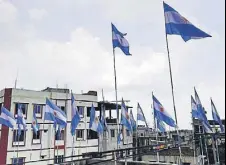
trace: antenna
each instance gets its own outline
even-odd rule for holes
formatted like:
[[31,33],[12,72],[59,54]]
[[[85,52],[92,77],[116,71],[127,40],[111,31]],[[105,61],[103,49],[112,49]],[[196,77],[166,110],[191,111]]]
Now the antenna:
[[17,84],[18,80],[19,69],[17,67],[17,73],[14,86],[15,90],[17,88]]

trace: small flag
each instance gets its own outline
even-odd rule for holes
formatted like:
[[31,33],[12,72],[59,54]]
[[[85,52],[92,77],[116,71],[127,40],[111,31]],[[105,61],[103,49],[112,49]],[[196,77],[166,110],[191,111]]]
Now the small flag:
[[127,130],[131,131],[132,133],[132,128],[131,124],[130,117],[129,113],[123,100],[122,98],[121,113],[121,124],[125,126]]
[[51,121],[55,122],[54,123],[54,127],[56,127],[56,123],[57,124],[64,128],[65,126],[66,128],[67,122],[67,117],[64,111],[62,111],[59,107],[52,103],[52,101],[47,98],[46,100],[46,104],[45,111],[44,120]]
[[37,133],[39,129],[39,123],[38,125],[35,111],[33,111],[33,115],[32,124],[33,131],[37,136]]
[[6,109],[5,107],[1,107],[0,122],[0,124],[4,125],[10,128],[13,128],[13,130],[16,126],[16,121],[14,117],[11,112]]
[[203,107],[198,94],[195,88],[194,87],[195,93],[195,99],[197,107],[198,112],[200,116],[199,120],[200,119],[201,120],[208,121],[208,119],[207,118]]
[[137,111],[137,120],[141,121],[146,122],[144,115],[139,103],[138,102]]
[[92,104],[90,116],[90,121],[89,128],[94,131],[100,134],[104,133],[103,132],[103,128],[102,125],[99,120],[100,119],[96,116],[95,111],[95,109],[93,105],[94,104]]
[[119,133],[117,137],[117,144],[120,145],[122,140],[123,140],[123,138],[122,131],[119,131]]
[[113,48],[115,49],[117,47],[121,49],[125,55],[131,55],[129,51],[129,45],[128,41],[123,37],[127,35],[128,34],[124,34],[119,31],[118,30],[113,24],[111,24],[112,28],[112,38]]
[[76,105],[74,96],[73,95],[72,93],[71,96],[71,118],[72,116],[71,125],[71,133],[73,137],[75,135],[75,131],[81,119]]
[[196,102],[193,97],[192,95],[191,98],[191,102],[192,116],[194,118],[196,118],[201,120],[202,118],[198,110]]
[[130,116],[131,124],[134,132],[135,130],[136,132],[136,126],[137,128],[136,122],[134,118],[132,110],[130,112]]
[[164,122],[168,125],[172,127],[176,127],[176,124],[172,117],[171,117],[162,105],[153,94],[154,110],[154,114],[155,118],[157,118],[159,120]]
[[18,107],[17,118],[18,130],[18,134],[21,135],[21,126],[23,126],[23,130],[26,130],[27,126],[26,123],[22,110],[22,104],[19,104]]
[[225,132],[225,128],[224,127],[221,119],[219,114],[218,113],[218,112],[214,103],[213,104],[213,100],[211,98],[211,102],[212,112],[213,120],[215,121],[220,125],[221,131],[223,134]]
[[191,23],[184,17],[181,15],[174,9],[167,4],[163,2],[164,7],[165,23],[166,30],[166,34],[173,35],[180,35],[185,42],[191,39],[200,39],[208,37],[212,37],[210,35],[204,32],[195,26]]

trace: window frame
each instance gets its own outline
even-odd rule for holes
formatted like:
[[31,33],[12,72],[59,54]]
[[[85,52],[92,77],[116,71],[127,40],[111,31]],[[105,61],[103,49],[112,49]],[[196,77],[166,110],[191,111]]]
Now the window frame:
[[15,107],[14,108],[14,115],[15,119],[17,119],[18,105],[19,104],[26,105],[25,108],[26,106],[25,111],[25,115],[23,111],[23,114],[24,118],[27,119],[27,116],[29,103],[28,103],[14,102]]
[[[110,130],[111,134],[111,138],[115,138],[115,130],[113,129]],[[112,135],[112,133],[113,133],[113,134]],[[114,135],[114,136],[113,137],[113,135]]]
[[25,161],[26,157],[20,157],[18,158],[11,158],[12,162],[12,165],[21,165],[19,161],[19,163],[14,163],[14,160],[21,159],[23,160],[23,164],[22,162],[23,165],[25,164]]
[[[64,155],[55,155],[54,160],[54,164],[60,164],[64,162]],[[59,162],[59,160],[60,160],[60,161]]]
[[38,130],[39,134],[39,139],[34,139],[34,134],[35,134],[33,130],[32,131],[32,145],[36,145],[41,144],[42,136],[42,130]]
[[23,141],[17,141],[18,137],[17,138],[17,133],[18,129],[16,130],[11,131],[13,132],[12,146],[14,147],[17,146],[25,146],[26,144],[26,130],[21,130],[21,136],[23,133],[24,138],[23,136]]
[[[38,104],[34,103],[33,106],[33,113],[35,113],[37,119],[42,119],[44,108],[45,105],[43,104]],[[35,106],[41,106],[41,113],[36,113],[35,110]]]
[[64,141],[65,139],[65,129],[63,128],[62,130],[61,128],[60,139],[57,138],[57,132],[56,130],[55,137],[55,141]]
[[[85,139],[85,135],[84,137],[85,131],[84,129],[77,129],[76,132],[76,141],[84,141]],[[78,137],[78,133],[79,135],[78,131],[81,131],[82,133],[82,137]]]
[[[85,114],[85,106],[77,106],[77,108],[80,118],[84,118]],[[83,114],[80,114],[80,108],[84,109],[83,110]]]

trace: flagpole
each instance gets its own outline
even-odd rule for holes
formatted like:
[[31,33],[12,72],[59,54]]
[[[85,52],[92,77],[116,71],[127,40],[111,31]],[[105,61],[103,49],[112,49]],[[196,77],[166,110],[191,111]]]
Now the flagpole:
[[194,164],[196,164],[196,151],[195,138],[195,128],[194,123],[194,119],[192,116],[192,120],[193,134],[193,140],[194,154]]
[[[115,92],[116,104],[117,118],[117,128],[118,126],[117,134],[119,134],[119,116],[118,101],[118,94],[117,83],[117,79],[116,64],[115,54],[115,50],[113,47],[113,56],[114,70],[114,74],[115,88]],[[119,147],[117,143],[117,145],[117,150]],[[113,38],[113,34],[112,32],[112,36]]]
[[218,140],[217,137],[215,142],[216,146],[217,158],[218,165],[220,165],[220,160],[219,149],[218,144]]
[[[171,61],[169,48],[168,37],[167,32],[166,34],[166,41],[167,51],[168,57],[169,67],[170,79],[171,83],[172,97],[174,112],[176,124],[176,129],[178,137],[179,138],[178,122],[177,116],[176,105],[175,101],[174,88],[173,79],[172,70]],[[178,146],[180,155],[180,162],[182,159],[182,153],[180,144],[180,142]],[[164,17],[165,23],[166,25],[166,19],[164,15]]]
[[[136,151],[137,153],[136,154],[138,155],[138,106],[137,108],[137,114],[136,127]],[[138,157],[135,159],[138,160]]]
[[[153,108],[153,113],[155,126],[156,138],[156,143],[158,147],[158,130],[157,121],[155,117],[154,106],[154,102],[153,98],[154,94],[152,91]],[[159,152],[157,149],[157,162],[161,161],[160,160]]]
[[[18,164],[19,151],[19,134],[18,133],[19,125],[18,123],[17,136],[17,162]],[[18,117],[18,112],[17,114],[17,119]]]
[[[202,165],[206,164],[205,163],[204,160],[203,156],[204,158],[203,145],[202,135],[200,135],[200,143],[201,151],[202,161]],[[199,126],[199,133],[201,133],[201,126]]]

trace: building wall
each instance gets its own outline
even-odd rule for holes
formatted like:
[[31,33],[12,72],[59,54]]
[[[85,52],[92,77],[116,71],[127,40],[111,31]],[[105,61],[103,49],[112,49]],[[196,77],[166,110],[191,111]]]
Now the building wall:
[[[97,96],[87,95],[82,95],[76,94],[75,97],[76,101],[76,105],[84,107],[84,115],[81,121],[78,126],[77,130],[84,130],[84,135],[83,139],[77,139],[77,137],[72,137],[70,132],[71,114],[71,97],[69,93],[44,92],[36,91],[24,90],[16,89],[12,89],[12,94],[8,109],[15,115],[16,103],[24,103],[28,104],[28,107],[26,116],[27,128],[25,142],[13,142],[13,130],[10,129],[7,138],[7,148],[5,152],[7,153],[6,162],[8,163],[12,163],[12,158],[20,157],[25,158],[25,161],[37,161],[41,159],[52,159],[57,155],[62,155],[69,158],[64,159],[68,161],[72,161],[71,155],[81,155],[85,153],[102,151],[104,147],[106,151],[107,150],[112,150],[117,148],[117,125],[109,124],[109,128],[115,131],[115,137],[111,137],[111,135],[106,132],[105,143],[99,147],[98,143],[102,144],[104,137],[100,137],[100,140],[96,139],[91,140],[87,140],[88,135],[87,130],[89,126],[90,117],[87,117],[87,107],[91,107],[93,102],[95,108],[97,105]],[[55,131],[53,127],[53,123],[43,120],[46,98],[50,98],[56,105],[65,107],[67,116],[68,123],[65,132],[65,137],[63,141],[59,140],[55,141]],[[34,104],[39,104],[43,105],[42,118],[37,118],[39,124],[42,131],[41,140],[37,140],[33,141],[33,131],[31,127],[31,124],[33,116]],[[132,148],[132,136],[126,136],[126,132],[124,131],[123,143],[121,143],[120,148]],[[4,91],[1,91],[0,94],[0,103],[4,101],[3,97],[1,95],[4,95]],[[52,164],[55,162],[52,160],[48,161],[43,161],[42,164]],[[40,164],[40,162],[32,163],[33,164]],[[82,157],[76,157],[75,159],[79,159]],[[100,112],[96,112],[98,116]]]

